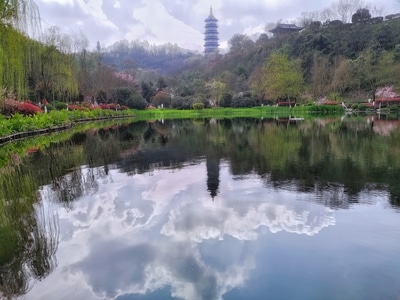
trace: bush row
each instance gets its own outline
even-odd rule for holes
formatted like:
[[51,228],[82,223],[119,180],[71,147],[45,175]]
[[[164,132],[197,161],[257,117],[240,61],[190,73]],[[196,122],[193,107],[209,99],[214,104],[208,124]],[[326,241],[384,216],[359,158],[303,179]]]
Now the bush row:
[[14,115],[18,113],[25,116],[32,116],[37,113],[42,112],[42,109],[36,105],[29,101],[25,101],[23,102],[12,99],[6,99],[1,107],[1,114],[5,115],[10,116]]

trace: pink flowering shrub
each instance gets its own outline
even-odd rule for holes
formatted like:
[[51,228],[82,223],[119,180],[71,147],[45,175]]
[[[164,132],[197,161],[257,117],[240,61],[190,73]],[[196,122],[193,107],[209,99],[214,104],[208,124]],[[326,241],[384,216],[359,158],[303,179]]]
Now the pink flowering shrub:
[[13,115],[18,112],[18,108],[20,104],[20,102],[14,99],[6,99],[4,102],[2,107],[1,108],[1,113],[5,115]]
[[384,86],[386,87],[379,88],[376,90],[375,95],[376,97],[381,98],[392,98],[397,97],[397,93],[393,90],[393,86]]

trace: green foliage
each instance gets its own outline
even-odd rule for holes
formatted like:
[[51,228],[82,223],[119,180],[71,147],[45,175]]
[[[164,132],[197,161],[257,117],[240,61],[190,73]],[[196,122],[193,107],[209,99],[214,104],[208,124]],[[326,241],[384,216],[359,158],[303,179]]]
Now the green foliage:
[[239,93],[239,94],[234,96],[232,99],[232,107],[239,108],[249,107],[253,107],[258,105],[258,101],[249,93]]
[[330,92],[327,97],[328,100],[334,101],[336,102],[341,103],[343,99],[341,95],[337,92]]
[[128,101],[127,105],[129,108],[141,110],[145,109],[148,105],[148,102],[141,96],[137,94],[133,94],[135,95],[131,95]]
[[248,48],[253,46],[254,44],[250,37],[249,37],[245,34],[236,34],[232,36],[232,37],[228,42],[230,50],[230,52],[238,52],[248,50]]
[[334,115],[341,114],[344,112],[343,107],[342,107],[338,105],[310,105],[312,106],[307,106],[307,108],[310,113],[317,114],[323,114]]
[[150,102],[152,97],[154,96],[155,92],[155,87],[154,87],[152,82],[147,83],[147,82],[142,81],[141,84],[142,95],[144,99],[148,102]]
[[15,133],[31,131],[59,126],[69,125],[75,121],[117,116],[127,116],[132,115],[132,111],[124,111],[104,110],[98,109],[92,110],[86,109],[88,110],[76,110],[72,111],[62,110],[61,111],[55,110],[46,114],[42,113],[37,114],[32,117],[26,117],[18,113],[14,114],[10,119],[0,118],[0,137],[2,137]]
[[196,110],[200,110],[204,109],[204,103],[196,102],[192,104],[192,108]]
[[173,108],[181,110],[184,109],[189,109],[192,107],[193,99],[189,97],[185,97],[177,96],[172,99],[172,104],[171,104]]
[[10,91],[14,91],[17,99],[26,99],[29,97],[35,97],[31,101],[38,102],[42,99],[51,99],[53,96],[59,98],[63,97],[67,94],[74,98],[78,93],[78,87],[75,69],[75,63],[72,56],[62,53],[53,46],[44,45],[27,37],[9,26],[0,26],[0,38],[1,42],[0,53],[0,87],[4,87]]
[[368,9],[366,8],[361,8],[357,10],[356,13],[353,14],[352,19],[352,23],[358,23],[369,20],[371,17],[371,15]]
[[58,110],[67,109],[67,105],[68,107],[67,103],[59,101],[55,101],[55,109]]
[[224,93],[221,99],[220,106],[223,107],[231,107],[232,105],[232,95],[228,93]]
[[123,105],[127,105],[128,102],[133,93],[132,89],[124,86],[125,87],[117,87],[113,88],[111,96],[112,97],[108,100],[112,103],[115,103]]
[[299,97],[303,90],[304,84],[303,77],[298,64],[294,61],[290,61],[285,55],[279,52],[275,52],[270,55],[264,69],[264,83],[267,96],[270,99],[276,100],[281,99],[295,99]]

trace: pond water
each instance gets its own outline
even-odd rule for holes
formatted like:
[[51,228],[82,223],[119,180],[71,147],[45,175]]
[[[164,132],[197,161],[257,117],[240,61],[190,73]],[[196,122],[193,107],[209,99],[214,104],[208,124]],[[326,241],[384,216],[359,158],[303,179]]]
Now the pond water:
[[31,154],[16,167],[2,170],[0,249],[0,290],[3,297],[27,299],[353,299],[400,299],[400,132],[399,121],[365,118],[348,118],[303,120],[273,119],[188,120],[137,122],[74,134],[70,140],[52,144]]

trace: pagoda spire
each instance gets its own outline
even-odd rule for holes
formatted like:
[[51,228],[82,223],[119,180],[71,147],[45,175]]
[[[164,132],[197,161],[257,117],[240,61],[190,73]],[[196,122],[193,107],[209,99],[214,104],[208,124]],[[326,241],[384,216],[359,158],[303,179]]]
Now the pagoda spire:
[[207,55],[218,51],[218,45],[219,47],[218,38],[218,20],[214,17],[213,13],[212,6],[210,6],[210,13],[209,17],[205,20],[205,38],[204,51],[205,55]]

